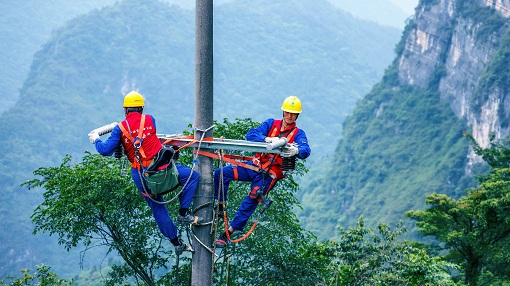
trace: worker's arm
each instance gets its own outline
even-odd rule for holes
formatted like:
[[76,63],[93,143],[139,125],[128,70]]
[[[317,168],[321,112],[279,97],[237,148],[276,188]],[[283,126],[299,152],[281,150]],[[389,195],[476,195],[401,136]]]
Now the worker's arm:
[[99,138],[97,138],[94,142],[95,147],[98,153],[105,156],[111,156],[114,152],[116,148],[120,143],[121,145],[121,135],[122,131],[120,129],[118,125],[113,128],[113,129],[108,139],[104,142]]
[[273,124],[274,120],[275,119],[266,119],[262,124],[255,128],[250,129],[247,133],[245,138],[249,141],[258,142],[264,142],[264,140],[267,136]]

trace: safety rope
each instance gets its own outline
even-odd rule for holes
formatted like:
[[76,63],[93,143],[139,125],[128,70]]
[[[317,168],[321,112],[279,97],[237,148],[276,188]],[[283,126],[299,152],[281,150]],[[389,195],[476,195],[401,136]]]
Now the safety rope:
[[[210,252],[217,256],[217,255],[214,250],[213,250],[200,240],[197,236],[195,232],[193,227],[200,226],[212,225],[214,221],[209,221],[211,222],[199,223],[194,223],[191,228],[191,232],[193,236],[199,244],[200,244],[206,249]],[[198,140],[198,145],[197,150],[200,150],[202,142],[204,141],[204,137],[207,131],[213,128],[215,126],[213,125],[208,128],[204,130],[202,130],[195,128],[195,130],[200,131],[202,131],[202,135],[199,141]],[[193,212],[194,216],[196,212],[202,208],[212,203],[213,202],[208,202],[194,208]],[[193,168],[198,165],[198,153],[194,154],[193,164]],[[188,238],[191,242],[191,240],[189,237],[189,226],[185,229],[187,230]],[[185,145],[186,147],[192,144],[197,142],[195,139],[194,142],[191,142]],[[184,146],[179,149],[179,150],[183,148],[184,148]]]
[[[241,237],[237,239],[231,239],[230,233],[229,230],[229,223],[226,209],[226,201],[223,177],[223,165],[224,157],[223,150],[219,150],[218,155],[217,157],[220,163],[220,180],[219,184],[221,195],[220,197],[224,200],[223,203],[224,203],[223,210],[223,217],[224,229],[227,237],[230,242],[235,243],[239,242],[244,240],[252,234],[255,228],[258,224],[258,221],[255,221],[250,229],[246,234]],[[238,157],[242,157],[244,156],[240,156]]]
[[[213,209],[213,227],[211,227],[211,232],[210,234],[213,238],[213,250],[215,254],[216,252],[216,240],[218,228],[219,208],[219,204],[217,204]],[[222,167],[223,165],[222,156],[218,156],[218,167],[220,167],[220,185],[223,186],[223,171]],[[215,264],[216,262],[213,257],[212,261],[211,274],[211,285],[214,284],[212,280],[214,276],[215,268]],[[224,151],[222,150],[217,150],[218,153],[222,153]],[[219,140],[223,140],[223,136],[219,138],[221,139]]]
[[[196,226],[200,226],[211,225],[213,224],[213,221],[198,224],[196,223],[193,225],[192,226],[191,231],[194,237],[199,243],[200,244],[210,252],[216,256],[217,257],[219,256],[215,253],[215,249],[214,248],[212,249],[209,247],[204,243],[197,237],[193,227]],[[212,204],[212,202],[207,202],[195,208],[194,209],[193,214],[200,209],[205,207],[208,205]]]
[[255,221],[249,231],[243,236],[238,239],[232,239],[228,230],[228,219],[225,211],[224,213],[224,223],[226,235],[229,241],[233,243],[236,243],[241,241],[245,239],[250,235],[251,235],[255,228],[258,224],[258,221]]

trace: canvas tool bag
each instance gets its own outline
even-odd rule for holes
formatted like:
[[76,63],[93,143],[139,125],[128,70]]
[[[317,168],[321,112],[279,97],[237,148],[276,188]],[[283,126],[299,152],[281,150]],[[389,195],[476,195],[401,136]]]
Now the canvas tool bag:
[[160,196],[168,193],[176,189],[179,185],[179,174],[174,162],[172,158],[174,154],[174,150],[171,148],[167,148],[163,147],[157,154],[153,159],[151,163],[145,171],[144,174],[148,186],[152,195],[156,196]]

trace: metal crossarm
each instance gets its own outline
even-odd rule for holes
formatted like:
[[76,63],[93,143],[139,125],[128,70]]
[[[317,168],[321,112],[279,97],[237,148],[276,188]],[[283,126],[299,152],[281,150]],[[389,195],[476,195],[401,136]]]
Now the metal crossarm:
[[201,142],[196,141],[192,138],[187,137],[180,134],[157,134],[160,141],[166,145],[175,146],[183,146],[190,143],[189,147],[198,147],[206,149],[220,149],[227,150],[248,151],[258,153],[258,152],[282,154],[283,150],[287,148],[284,144],[284,146],[271,149],[270,147],[268,150],[268,143],[262,142],[255,142],[244,140],[239,140],[216,138],[207,138]]

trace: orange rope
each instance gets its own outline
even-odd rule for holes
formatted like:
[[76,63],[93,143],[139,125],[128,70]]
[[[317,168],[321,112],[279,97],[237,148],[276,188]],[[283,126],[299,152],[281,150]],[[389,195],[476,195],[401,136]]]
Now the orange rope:
[[[190,135],[188,136],[182,136],[178,138],[170,138],[166,140],[161,144],[163,145],[167,145],[172,141],[175,139],[177,140],[180,139],[194,139],[188,143],[182,146],[178,149],[175,151],[180,151],[180,150],[200,141],[195,139],[194,138],[194,135]],[[203,138],[202,141],[214,141],[214,138],[212,137],[206,137],[208,138]]]
[[235,155],[219,154],[215,154],[203,151],[194,151],[194,154],[197,154],[220,160],[239,166],[258,172],[260,171],[260,168],[256,166],[247,164],[243,162],[240,162],[232,159],[230,158],[248,160],[254,159],[251,157]]
[[193,140],[188,143],[182,146],[178,149],[176,150],[177,152],[184,148],[185,148],[197,142],[199,142],[199,140]]
[[[180,150],[189,146],[197,142],[199,142],[199,140],[193,140],[188,143],[182,146],[176,150],[176,152],[180,151]],[[161,144],[163,145],[168,145],[172,140],[173,142],[174,138],[169,138],[171,139],[168,139]],[[176,138],[179,139],[181,138]]]
[[227,239],[233,243],[236,243],[241,241],[245,239],[250,235],[251,235],[255,228],[258,224],[258,221],[254,222],[251,228],[245,235],[238,239],[232,240],[230,236],[230,234],[228,230],[228,220],[227,215],[225,210],[223,215],[224,217],[224,226],[227,238],[229,238]]

